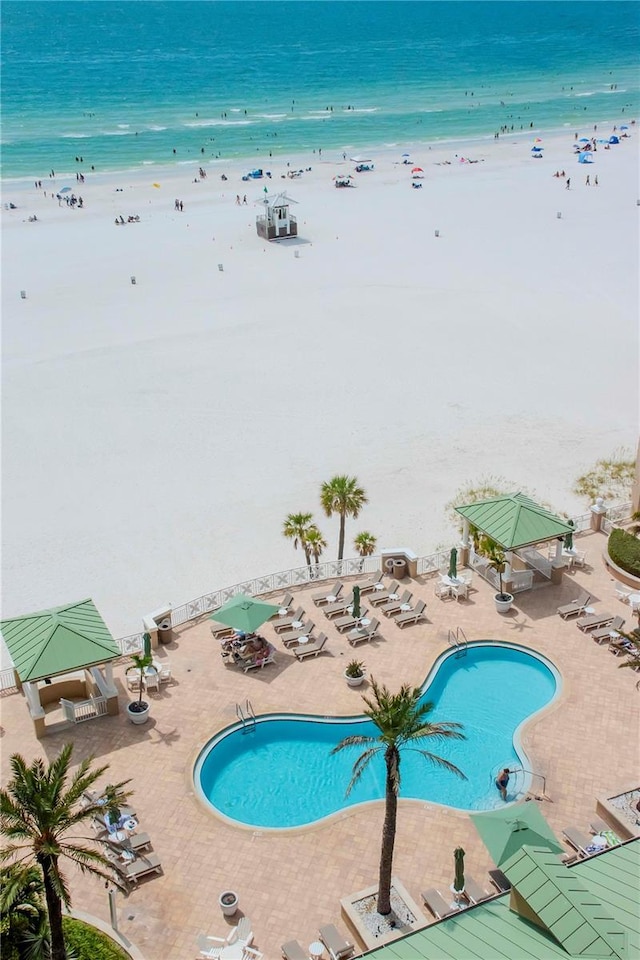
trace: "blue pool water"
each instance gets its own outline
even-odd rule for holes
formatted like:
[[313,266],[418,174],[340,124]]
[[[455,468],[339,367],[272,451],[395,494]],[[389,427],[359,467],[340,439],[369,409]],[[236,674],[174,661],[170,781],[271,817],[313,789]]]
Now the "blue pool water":
[[[353,718],[347,720],[294,715],[278,715],[258,720],[252,733],[234,729],[213,739],[203,750],[195,766],[195,784],[200,794],[220,813],[234,821],[265,828],[289,828],[309,824],[353,805],[383,798],[385,769],[382,757],[374,759],[350,796],[344,798],[352,767],[363,748],[350,748],[332,756],[330,751],[342,738],[357,733],[377,735],[375,726],[367,719]],[[466,657],[445,656],[436,665],[425,683],[423,696],[434,703],[432,720],[462,722],[467,740],[428,744],[427,748],[456,764],[469,778],[464,781],[427,763],[416,751],[403,751],[401,797],[430,801],[460,809],[481,810],[494,807],[499,797],[492,780],[499,766],[529,767],[522,751],[516,752],[518,726],[554,699],[560,684],[558,675],[547,661],[518,648],[483,643],[470,645]],[[513,778],[512,786],[524,783],[522,776]]]

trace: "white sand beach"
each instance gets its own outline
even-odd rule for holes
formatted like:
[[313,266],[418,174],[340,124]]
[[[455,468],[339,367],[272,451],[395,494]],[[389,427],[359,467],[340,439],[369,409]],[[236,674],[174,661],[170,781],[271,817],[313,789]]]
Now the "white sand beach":
[[[3,210],[3,616],[12,616],[92,596],[116,636],[139,630],[142,615],[168,601],[176,604],[251,576],[299,565],[303,559],[281,535],[282,521],[289,511],[312,510],[329,543],[326,558],[335,556],[338,523],[319,511],[319,483],[342,471],[357,475],[371,500],[359,519],[348,523],[348,556],[357,530],[372,530],[381,546],[406,545],[421,555],[452,541],[443,506],[459,486],[489,474],[505,476],[562,511],[585,511],[570,489],[579,472],[619,446],[634,447],[637,433],[638,304],[638,136],[634,135],[582,167],[572,153],[573,133],[544,138],[544,160],[532,161],[530,137],[426,149],[411,159],[425,170],[422,190],[412,189],[410,167],[399,164],[402,147],[374,153],[375,171],[356,175],[356,189],[335,190],[331,177],[354,167],[340,155],[291,158],[291,168],[313,168],[294,181],[280,179],[286,164],[265,158],[244,165],[209,163],[207,180],[194,184],[198,164],[127,174],[56,178],[55,190],[67,184],[84,197],[84,209],[71,209],[49,196],[54,185],[6,183]],[[272,193],[285,188],[298,203],[299,239],[270,245],[256,235],[255,215],[265,184]],[[243,182],[239,177],[254,164],[273,171],[272,181]],[[114,226],[118,216],[140,215],[140,222]],[[552,174],[561,168],[571,177],[571,190]],[[248,206],[236,206],[235,194],[247,195]],[[461,164],[456,153],[480,161]]]

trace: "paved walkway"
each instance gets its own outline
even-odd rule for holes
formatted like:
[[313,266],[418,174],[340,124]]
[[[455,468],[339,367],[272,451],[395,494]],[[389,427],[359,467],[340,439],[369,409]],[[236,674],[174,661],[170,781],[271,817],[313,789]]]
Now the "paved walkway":
[[[252,919],[256,946],[269,958],[280,957],[279,945],[294,936],[305,946],[315,939],[319,924],[333,922],[346,934],[338,898],[376,882],[383,810],[382,804],[349,812],[324,827],[283,836],[234,828],[221,822],[194,799],[190,770],[200,746],[217,730],[235,720],[235,704],[250,698],[257,713],[282,710],[329,714],[352,714],[359,711],[361,690],[348,689],[342,675],[346,660],[354,655],[345,638],[336,633],[309,600],[319,585],[295,592],[295,598],[329,636],[329,653],[299,664],[277,641],[277,664],[245,674],[224,666],[206,620],[177,629],[175,642],[159,651],[170,660],[175,682],[150,696],[153,719],[144,727],[135,727],[123,716],[86,723],[36,742],[23,698],[16,694],[2,699],[2,777],[6,783],[10,752],[53,758],[66,741],[74,739],[76,760],[91,754],[110,765],[110,781],[131,777],[136,811],[163,862],[164,876],[150,878],[119,903],[120,928],[153,960],[181,960],[197,956],[197,933],[223,934],[227,928],[217,903],[219,892],[230,887],[239,893],[241,911]],[[415,597],[427,600],[428,622],[400,629],[383,619],[382,640],[358,650],[369,672],[395,690],[403,681],[420,685],[437,654],[447,647],[447,630],[460,624],[470,640],[487,638],[528,645],[549,657],[563,674],[564,689],[559,702],[526,729],[523,740],[534,769],[546,776],[549,801],[541,807],[555,831],[571,823],[586,829],[598,794],[610,795],[637,783],[639,765],[637,673],[618,670],[619,661],[555,613],[557,605],[571,601],[581,588],[589,589],[596,609],[630,617],[629,608],[621,603],[600,558],[606,537],[593,533],[579,539],[592,565],[565,576],[563,583],[518,595],[509,616],[495,613],[492,588],[476,577],[468,602],[442,601],[434,597],[434,578],[407,582]],[[467,815],[421,802],[400,803],[394,871],[418,902],[421,889],[432,886],[447,890],[452,878],[452,853],[459,844],[467,851],[466,870],[481,882],[492,864]],[[70,872],[74,906],[108,920],[108,900],[102,884]],[[126,702],[123,663],[115,669]]]

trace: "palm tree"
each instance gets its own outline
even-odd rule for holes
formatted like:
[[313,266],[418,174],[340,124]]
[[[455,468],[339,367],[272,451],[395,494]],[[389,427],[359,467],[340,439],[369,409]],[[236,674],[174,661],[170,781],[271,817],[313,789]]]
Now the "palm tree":
[[338,560],[343,560],[345,535],[345,523],[347,515],[357,519],[362,507],[369,501],[363,488],[359,486],[357,478],[344,475],[337,475],[329,481],[322,484],[321,491],[321,504],[327,516],[330,517],[335,513],[339,514],[340,520],[338,554]]
[[294,550],[301,546],[304,551],[307,565],[310,566],[311,562],[311,554],[306,541],[307,536],[311,528],[315,526],[313,522],[313,518],[311,513],[295,513],[287,515],[283,525],[283,536],[294,541]]
[[375,553],[377,545],[377,538],[371,533],[367,531],[363,531],[354,537],[354,547],[359,555],[364,558],[365,557],[371,556]]
[[48,956],[49,948],[48,940],[49,936],[46,911],[42,899],[44,887],[40,870],[34,866],[24,866],[16,863],[0,868],[0,915],[7,920],[2,932],[2,947],[7,956],[28,956],[34,960]]
[[[622,637],[631,644],[626,653],[624,662],[620,664],[620,668],[631,668],[637,671],[640,670],[640,625],[628,633],[621,632]],[[635,686],[640,687],[640,680]]]
[[466,739],[458,722],[431,722],[426,720],[434,705],[429,702],[421,702],[421,690],[405,684],[397,694],[393,694],[383,685],[378,685],[372,676],[371,680],[372,696],[362,695],[367,708],[364,712],[373,722],[380,732],[378,737],[355,735],[345,738],[333,749],[332,754],[353,745],[366,748],[354,763],[351,780],[346,791],[347,797],[373,758],[382,752],[386,767],[385,811],[379,872],[377,911],[384,916],[391,912],[390,896],[394,846],[396,833],[398,797],[400,788],[400,762],[402,748],[415,749],[429,762],[445,769],[464,779],[465,775],[453,763],[419,746],[430,739],[437,742],[449,739]]
[[323,537],[319,529],[314,524],[309,530],[306,536],[306,545],[316,564],[318,564],[323,551],[327,546],[327,542]]
[[[62,923],[62,903],[69,907],[71,902],[67,884],[59,866],[61,856],[73,862],[83,871],[115,883],[110,862],[94,848],[78,844],[77,840],[97,841],[90,837],[67,835],[85,824],[103,808],[98,802],[92,802],[80,807],[81,798],[107,770],[107,765],[92,770],[92,758],[84,759],[71,777],[69,769],[73,746],[67,743],[56,759],[47,766],[39,757],[29,766],[21,755],[15,753],[10,760],[13,776],[6,788],[0,789],[0,831],[10,842],[0,853],[0,859],[24,866],[37,864],[42,874],[50,930],[51,960],[66,960]],[[126,781],[113,786],[122,803],[127,795],[123,791]]]

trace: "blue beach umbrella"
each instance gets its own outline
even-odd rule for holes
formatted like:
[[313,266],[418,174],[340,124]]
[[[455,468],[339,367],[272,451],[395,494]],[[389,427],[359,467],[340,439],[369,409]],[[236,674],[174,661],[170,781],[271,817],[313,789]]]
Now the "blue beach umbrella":
[[72,188],[68,186],[65,186],[60,189],[59,193],[67,193],[72,191]]
[[579,138],[581,139],[577,142],[584,143],[588,143],[591,141],[587,138]]
[[542,152],[544,148],[535,146],[532,149],[531,147],[531,152],[538,153]]
[[629,129],[628,125],[621,125],[620,129],[623,130],[627,130]]

